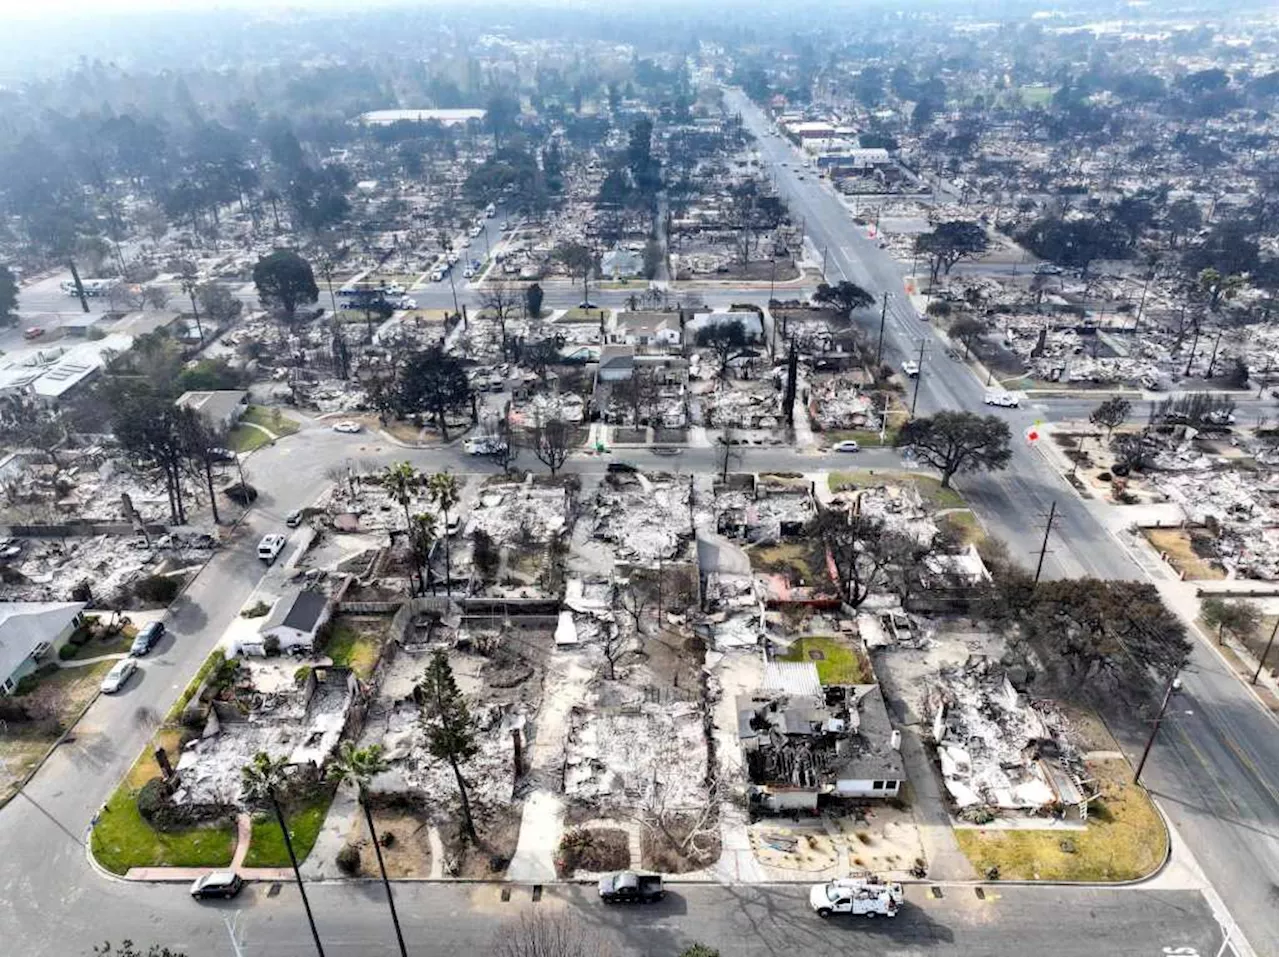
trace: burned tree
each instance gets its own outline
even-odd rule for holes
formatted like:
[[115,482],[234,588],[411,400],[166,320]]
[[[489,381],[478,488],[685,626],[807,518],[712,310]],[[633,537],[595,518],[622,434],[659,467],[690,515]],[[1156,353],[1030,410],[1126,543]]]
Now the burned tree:
[[574,439],[574,427],[556,415],[545,420],[539,419],[530,431],[530,444],[537,459],[549,469],[552,476],[565,464],[572,450]]
[[855,609],[864,603],[874,589],[887,581],[891,567],[901,560],[907,549],[902,536],[890,530],[882,519],[836,511],[828,510],[819,514],[813,530],[821,540],[835,567],[841,598]]
[[444,440],[449,440],[447,416],[466,409],[473,395],[461,360],[444,352],[442,346],[434,345],[409,355],[398,378],[394,401],[400,414],[426,414],[435,422]]
[[428,752],[434,757],[448,762],[455,776],[466,833],[473,843],[478,839],[470,805],[468,785],[460,767],[478,752],[475,723],[454,678],[447,656],[443,650],[436,650],[416,690],[421,710],[421,722],[427,737]]

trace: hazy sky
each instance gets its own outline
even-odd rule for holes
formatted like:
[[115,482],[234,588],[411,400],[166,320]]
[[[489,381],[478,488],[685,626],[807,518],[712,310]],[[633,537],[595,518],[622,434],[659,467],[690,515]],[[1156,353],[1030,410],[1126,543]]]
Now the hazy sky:
[[34,0],[0,0],[0,23],[9,20],[45,20],[70,16],[83,16],[94,18],[115,13],[143,13],[163,11],[191,10],[205,13],[220,9],[252,9],[257,10],[286,8],[311,9],[381,6],[390,5],[398,0],[216,0],[212,3],[194,3],[190,0]]

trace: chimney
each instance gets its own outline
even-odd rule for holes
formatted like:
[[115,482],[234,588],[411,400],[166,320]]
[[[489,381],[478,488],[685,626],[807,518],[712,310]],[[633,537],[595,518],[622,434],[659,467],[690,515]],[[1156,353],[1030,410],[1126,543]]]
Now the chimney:
[[893,750],[897,751],[901,751],[901,740],[902,738],[900,730],[895,729],[891,731],[890,741],[890,745]]

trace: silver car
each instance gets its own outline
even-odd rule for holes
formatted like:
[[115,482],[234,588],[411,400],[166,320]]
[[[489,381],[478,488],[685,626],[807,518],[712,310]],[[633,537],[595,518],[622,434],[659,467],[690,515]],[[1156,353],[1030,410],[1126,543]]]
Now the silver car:
[[113,694],[118,692],[123,688],[137,668],[137,662],[131,658],[125,658],[116,662],[104,678],[101,684],[101,692],[108,694]]

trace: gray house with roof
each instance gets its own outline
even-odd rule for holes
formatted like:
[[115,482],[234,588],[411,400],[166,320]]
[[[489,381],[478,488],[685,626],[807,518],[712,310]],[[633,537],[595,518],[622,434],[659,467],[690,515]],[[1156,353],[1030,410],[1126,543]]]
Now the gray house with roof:
[[84,602],[0,602],[0,694],[11,694],[23,677],[35,671],[40,657],[64,644],[83,622]]
[[309,651],[314,649],[317,636],[331,616],[331,603],[327,596],[319,592],[306,589],[298,589],[287,593],[278,599],[259,629],[256,640],[242,642],[242,650],[249,654],[265,654],[267,638],[273,637],[279,641],[279,648],[283,652],[298,648]]
[[906,775],[900,751],[900,733],[893,729],[878,684],[821,687],[815,666],[810,662],[769,664],[761,691],[737,698],[738,730],[755,802],[768,811],[817,810],[819,798],[888,798],[898,795]]

